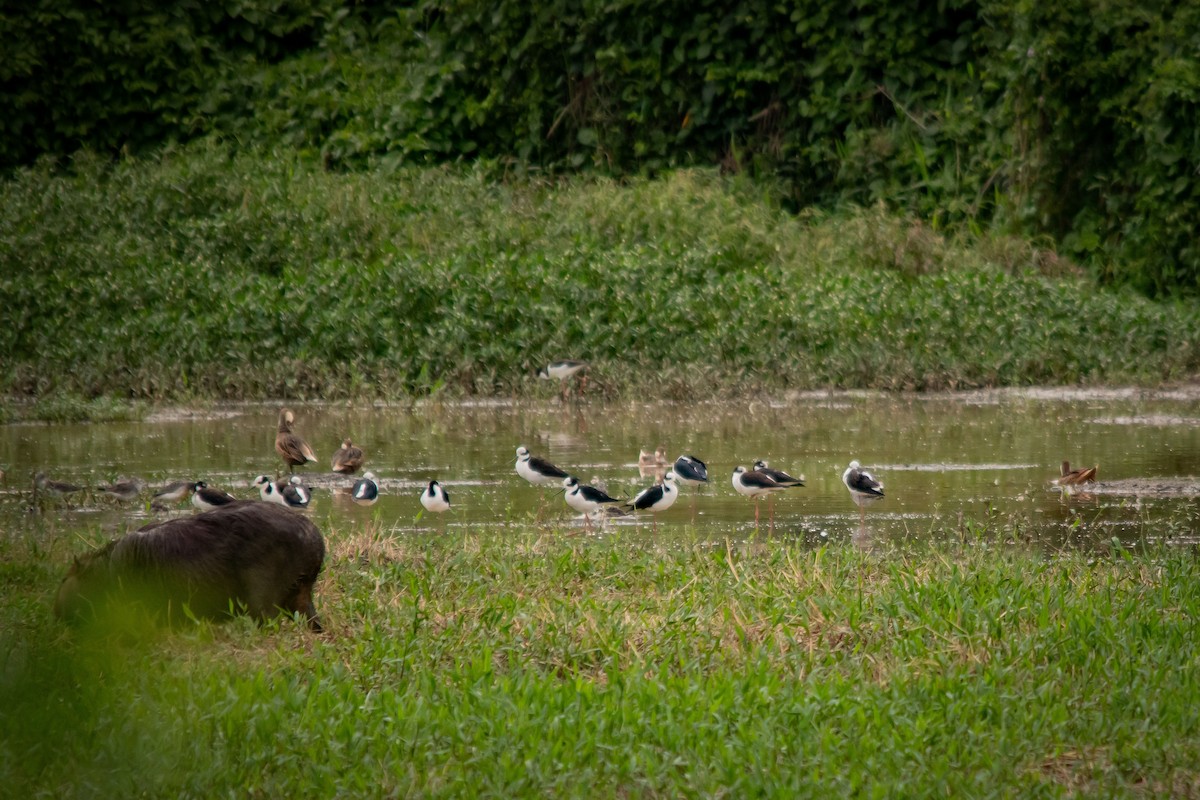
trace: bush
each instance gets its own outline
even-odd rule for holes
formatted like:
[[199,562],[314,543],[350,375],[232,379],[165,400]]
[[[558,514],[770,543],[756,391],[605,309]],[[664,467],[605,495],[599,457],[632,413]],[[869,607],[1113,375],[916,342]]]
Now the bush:
[[657,179],[494,182],[473,171],[422,168],[360,174],[328,173],[292,153],[237,152],[207,141],[145,161],[77,158],[67,176],[43,165],[0,185],[0,306],[13,310],[10,325],[0,326],[0,392],[39,396],[57,393],[145,398],[368,397],[445,391],[488,394],[532,391],[534,370],[555,358],[581,357],[595,362],[595,385],[610,396],[632,387],[675,395],[832,386],[910,389],[1068,382],[1156,382],[1194,375],[1200,365],[1200,313],[1190,307],[1101,291],[1064,273],[1058,262],[1030,248],[942,234],[916,218],[897,215],[883,207],[795,218],[764,197],[758,184],[720,178],[714,171],[676,171]]

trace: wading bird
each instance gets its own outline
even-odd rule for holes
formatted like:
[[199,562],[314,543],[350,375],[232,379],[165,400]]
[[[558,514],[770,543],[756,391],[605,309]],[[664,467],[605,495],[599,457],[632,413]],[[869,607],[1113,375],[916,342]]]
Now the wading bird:
[[884,497],[883,484],[876,480],[869,472],[862,468],[858,460],[852,460],[842,476],[843,481],[860,510],[860,525],[865,524],[865,507],[870,503]]
[[638,511],[647,510],[651,512],[655,533],[657,530],[657,515],[669,509],[678,498],[679,491],[675,484],[677,475],[672,471],[668,471],[661,484],[655,484],[640,491],[625,507]]
[[621,501],[610,496],[604,491],[593,486],[581,484],[575,477],[568,477],[563,479],[564,499],[569,506],[584,515],[585,526],[591,527],[590,515],[600,509],[610,504],[615,504]]
[[[565,399],[567,392],[569,379],[587,368],[587,362],[567,359],[554,361],[541,369],[538,374],[539,379],[556,379],[560,381],[560,398]],[[582,394],[585,387],[587,378],[584,374],[580,379],[578,393]]]
[[333,455],[331,461],[331,468],[333,472],[344,474],[353,474],[361,468],[364,460],[364,454],[361,448],[354,445],[350,439],[346,438],[339,449]]
[[423,492],[420,497],[420,501],[425,510],[434,513],[443,513],[451,509],[450,499],[447,493],[437,480],[431,480]]
[[748,471],[744,466],[738,465],[733,472],[731,481],[734,489],[740,494],[753,499],[755,503],[755,525],[759,525],[760,513],[758,502],[762,495],[784,490],[789,487],[781,485],[762,472],[756,471]]
[[237,499],[225,491],[208,487],[204,481],[197,481],[191,500],[194,506],[201,511],[209,511],[234,502]]
[[307,463],[316,463],[318,459],[312,449],[301,437],[294,433],[292,427],[295,420],[294,413],[289,409],[285,408],[280,410],[275,446],[276,450],[287,465],[290,474],[295,466],[301,466]]

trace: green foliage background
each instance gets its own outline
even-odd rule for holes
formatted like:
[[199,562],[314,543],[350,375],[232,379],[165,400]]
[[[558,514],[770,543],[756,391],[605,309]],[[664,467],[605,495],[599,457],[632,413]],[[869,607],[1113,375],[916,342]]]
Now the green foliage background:
[[978,0],[883,4],[826,0],[637,3],[564,0],[536,4],[438,0],[399,4],[313,0],[91,4],[82,0],[60,0],[7,10],[0,19],[0,104],[0,164],[25,164],[41,153],[69,153],[81,144],[115,152],[211,132],[262,143],[293,145],[340,166],[475,159],[506,168],[646,173],[683,165],[714,165],[783,180],[793,209],[882,202],[937,226],[964,225],[1049,240],[1104,281],[1129,284],[1151,294],[1194,294],[1200,283],[1200,254],[1193,235],[1200,216],[1200,65],[1200,3]]
[[0,185],[0,306],[9,310],[8,324],[0,326],[0,392],[38,397],[66,394],[149,399],[403,396],[441,390],[467,394],[521,394],[537,384],[532,373],[551,359],[573,356],[593,361],[593,391],[614,397],[635,386],[678,397],[792,388],[849,387],[921,389],[1056,383],[1159,383],[1200,373],[1200,308],[1178,301],[1152,301],[1128,290],[1101,290],[1049,254],[1014,239],[948,237],[921,221],[876,208],[799,218],[778,208],[755,182],[723,178],[711,170],[678,170],[658,179],[498,182],[479,172],[427,167],[357,174],[329,172],[289,150],[275,154],[225,148],[208,142],[164,152],[155,160],[76,158],[68,175],[44,164]]

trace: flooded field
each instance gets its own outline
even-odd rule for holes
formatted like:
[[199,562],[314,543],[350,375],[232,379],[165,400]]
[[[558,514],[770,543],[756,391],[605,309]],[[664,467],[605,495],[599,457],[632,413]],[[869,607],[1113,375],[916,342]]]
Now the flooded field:
[[[370,525],[390,536],[438,535],[446,531],[544,525],[550,530],[601,536],[653,536],[737,542],[765,534],[853,546],[936,535],[971,535],[973,523],[989,520],[1016,536],[1051,547],[1090,547],[1111,542],[1189,544],[1196,541],[1200,467],[1200,410],[1196,392],[1083,392],[1036,391],[890,397],[871,394],[811,393],[734,405],[640,402],[615,405],[506,402],[343,407],[294,404],[297,431],[315,450],[319,463],[297,470],[313,490],[312,517],[327,535]],[[120,534],[153,520],[193,512],[187,503],[162,511],[149,508],[150,493],[171,480],[202,480],[242,498],[257,498],[253,477],[287,471],[274,449],[278,404],[226,406],[211,410],[164,410],[139,423],[59,425],[25,424],[0,427],[0,465],[7,471],[0,500],[0,525],[9,536],[53,536],[77,530]],[[664,446],[671,461],[684,452],[708,462],[710,483],[697,489],[684,486],[674,506],[659,516],[656,533],[649,514],[612,519],[590,531],[553,488],[540,490],[518,477],[513,466],[518,445],[618,497],[630,497],[654,480],[639,473],[638,452]],[[761,526],[755,527],[753,502],[733,491],[731,471],[758,459],[805,479],[805,485],[775,495],[773,526],[764,500]],[[329,458],[346,436],[366,450],[366,467],[378,476],[382,496],[373,507],[356,506],[345,492],[355,479],[329,472]],[[121,503],[95,490],[32,505],[32,477],[37,473],[93,488],[122,477],[142,477],[149,487],[136,501]],[[857,459],[884,484],[885,498],[868,507],[863,523],[841,476],[850,460]],[[1098,468],[1098,481],[1067,494],[1050,486],[1063,460]],[[438,479],[449,492],[453,510],[443,516],[424,513],[417,498],[429,479]]]

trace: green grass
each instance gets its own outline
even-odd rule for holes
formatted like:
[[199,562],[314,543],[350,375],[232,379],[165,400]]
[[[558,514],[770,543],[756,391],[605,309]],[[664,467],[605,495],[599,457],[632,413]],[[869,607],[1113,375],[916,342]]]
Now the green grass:
[[150,400],[399,397],[441,392],[458,395],[528,393],[536,369],[555,357],[593,361],[593,390],[611,399],[637,389],[677,397],[813,387],[916,389],[1039,384],[1159,383],[1193,377],[1200,371],[1200,310],[1193,304],[1153,302],[1132,293],[1100,290],[1052,254],[1024,242],[989,236],[949,238],[926,225],[877,207],[795,217],[780,210],[769,187],[686,170],[655,180],[503,181],[464,169],[411,168],[331,174],[289,152],[237,153],[207,141],[151,159],[110,165],[81,155],[66,173],[41,165],[0,183],[0,304],[11,312],[0,330],[0,393],[17,397],[75,396]]
[[1188,551],[1041,554],[979,540],[867,553],[838,545],[816,550],[770,539],[741,549],[632,538],[585,541],[550,532],[402,538],[334,530],[317,602],[330,633],[315,637],[291,621],[262,630],[243,620],[130,642],[60,630],[46,608],[66,553],[86,546],[83,540],[41,548],[6,539],[0,646],[0,776],[14,796],[339,796],[426,795],[610,797],[701,796],[1189,796],[1200,790],[1199,669],[1200,562]]

